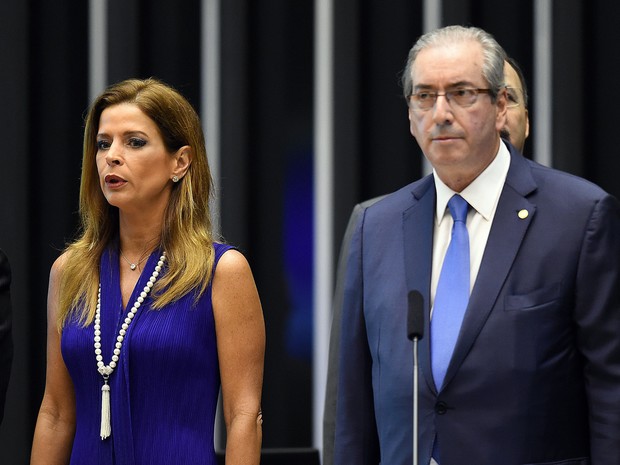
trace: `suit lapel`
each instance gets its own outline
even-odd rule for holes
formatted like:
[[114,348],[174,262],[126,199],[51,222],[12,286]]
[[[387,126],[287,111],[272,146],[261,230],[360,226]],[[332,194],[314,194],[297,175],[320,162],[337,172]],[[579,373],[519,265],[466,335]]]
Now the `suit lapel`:
[[432,261],[432,248],[436,194],[433,177],[429,175],[419,183],[413,190],[414,204],[403,212],[403,224],[404,256],[407,291],[416,290],[422,294],[424,305],[424,334],[427,336],[422,338],[419,345],[419,356],[420,370],[431,390],[436,391],[433,380],[431,370],[429,336],[430,306],[430,281]]
[[536,206],[528,201],[525,196],[534,190],[536,186],[526,161],[520,154],[511,153],[511,166],[496,211],[481,264],[451,361],[446,374],[444,385],[447,385],[454,376],[470,350],[493,308],[518,252],[526,232],[536,212]]

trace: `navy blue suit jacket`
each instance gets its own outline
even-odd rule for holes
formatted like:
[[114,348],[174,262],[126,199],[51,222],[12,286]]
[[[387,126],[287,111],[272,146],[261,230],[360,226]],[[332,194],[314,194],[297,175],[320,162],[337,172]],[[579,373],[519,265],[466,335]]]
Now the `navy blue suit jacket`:
[[429,341],[429,303],[435,196],[434,178],[428,175],[362,210],[349,245],[344,286],[340,340],[334,461],[335,465],[403,465],[412,463],[412,344],[406,337],[407,293],[416,289],[425,297],[425,336],[420,343],[420,414],[419,464],[428,465],[435,434],[441,438],[442,465],[480,465],[565,464],[620,465],[620,205],[616,199],[583,179],[538,165],[511,149],[511,163],[451,363],[442,390],[438,392],[431,373]]

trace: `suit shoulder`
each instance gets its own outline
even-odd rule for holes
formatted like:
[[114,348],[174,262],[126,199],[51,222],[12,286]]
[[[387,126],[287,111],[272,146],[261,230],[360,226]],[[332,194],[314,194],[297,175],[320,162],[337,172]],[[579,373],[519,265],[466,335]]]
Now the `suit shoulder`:
[[538,164],[538,163],[528,160],[534,177],[540,188],[549,190],[553,193],[568,198],[576,200],[581,198],[587,201],[597,200],[611,195],[596,184],[586,179],[570,173]]
[[377,214],[394,212],[399,214],[410,206],[415,200],[415,198],[421,196],[427,189],[433,187],[432,175],[426,177],[411,183],[391,193],[370,199],[357,205],[361,209],[370,211]]

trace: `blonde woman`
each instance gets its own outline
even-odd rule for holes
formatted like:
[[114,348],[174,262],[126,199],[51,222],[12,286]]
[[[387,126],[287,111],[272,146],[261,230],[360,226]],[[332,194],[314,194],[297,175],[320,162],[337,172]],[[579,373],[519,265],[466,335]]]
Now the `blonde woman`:
[[48,302],[47,373],[45,391],[36,427],[31,458],[31,465],[80,464],[215,464],[213,437],[216,403],[221,387],[227,434],[226,464],[259,464],[262,415],[260,411],[265,335],[261,304],[251,271],[245,257],[233,248],[214,240],[209,215],[209,202],[212,186],[200,121],[190,104],[177,91],[155,79],[123,81],[105,90],[93,103],[86,118],[80,198],[81,234],[56,261],[51,269]]

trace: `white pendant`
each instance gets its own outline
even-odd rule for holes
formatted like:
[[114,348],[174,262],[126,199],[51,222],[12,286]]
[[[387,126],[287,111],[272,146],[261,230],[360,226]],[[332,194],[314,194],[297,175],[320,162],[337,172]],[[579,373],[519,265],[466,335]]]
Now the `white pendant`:
[[132,263],[130,263],[130,268],[132,271],[136,269],[137,265]]
[[110,400],[110,388],[106,380],[102,388],[102,404],[101,417],[100,436],[102,440],[106,439],[111,435]]

